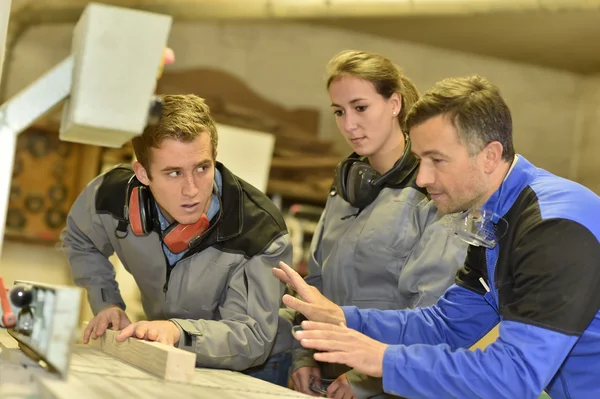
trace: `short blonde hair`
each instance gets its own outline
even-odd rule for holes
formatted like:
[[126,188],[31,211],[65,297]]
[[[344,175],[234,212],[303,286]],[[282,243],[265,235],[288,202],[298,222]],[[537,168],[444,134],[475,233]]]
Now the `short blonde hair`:
[[338,78],[349,75],[371,82],[374,86],[377,92],[387,100],[396,92],[400,95],[402,102],[402,108],[398,117],[401,129],[406,133],[406,116],[414,104],[419,98],[419,93],[416,87],[407,77],[403,75],[399,67],[394,64],[387,58],[379,54],[355,50],[347,50],[339,53],[330,60],[327,67],[326,87],[329,88],[332,81]]
[[150,179],[150,149],[159,147],[162,142],[167,139],[172,139],[183,142],[191,142],[204,133],[209,134],[212,147],[212,155],[215,160],[218,142],[218,135],[215,123],[211,115],[210,110],[204,99],[192,94],[185,95],[160,95],[163,104],[161,116],[158,124],[146,127],[142,135],[132,139],[132,144],[137,161],[145,168]]

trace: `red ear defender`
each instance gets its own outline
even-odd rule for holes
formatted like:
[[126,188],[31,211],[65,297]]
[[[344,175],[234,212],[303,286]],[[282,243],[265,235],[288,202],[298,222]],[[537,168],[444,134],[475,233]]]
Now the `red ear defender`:
[[134,187],[131,192],[128,206],[129,220],[132,232],[137,236],[142,236],[146,234],[142,220],[141,210],[140,203],[140,196],[139,187]]
[[176,254],[187,250],[191,241],[201,236],[208,229],[210,222],[206,214],[203,214],[197,222],[193,224],[174,224],[172,228],[166,231],[163,239],[164,243],[170,251]]

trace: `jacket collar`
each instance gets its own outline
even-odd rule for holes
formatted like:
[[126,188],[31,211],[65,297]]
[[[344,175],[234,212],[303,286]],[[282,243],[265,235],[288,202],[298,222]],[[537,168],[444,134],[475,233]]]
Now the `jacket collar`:
[[221,196],[222,204],[219,216],[215,223],[217,224],[216,229],[216,241],[223,241],[228,240],[241,234],[243,227],[244,212],[243,205],[243,190],[237,177],[221,163],[217,161],[216,166],[222,177],[222,189]]
[[[413,173],[419,165],[419,161],[411,150],[411,142],[408,136],[405,136],[405,149],[401,158],[395,163],[393,168],[401,163],[403,164],[401,168],[393,172],[386,180],[383,187],[402,188],[408,184]],[[367,157],[360,157],[357,153],[353,152],[347,159],[356,159],[368,163]]]
[[484,204],[483,209],[490,211],[501,217],[503,217],[509,211],[524,188],[531,184],[537,174],[537,168],[523,156],[518,155],[516,162],[512,170],[500,186]]

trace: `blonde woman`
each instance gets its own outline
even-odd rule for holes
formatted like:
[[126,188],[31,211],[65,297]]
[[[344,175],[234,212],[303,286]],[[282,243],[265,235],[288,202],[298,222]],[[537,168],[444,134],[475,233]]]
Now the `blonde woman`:
[[[404,128],[405,115],[419,97],[416,87],[391,61],[381,55],[362,51],[345,51],[336,55],[329,63],[327,71],[327,87],[338,128],[354,152],[337,167],[334,183],[312,242],[307,283],[317,287],[326,297],[340,306],[351,305],[362,308],[405,309],[432,305],[454,281],[454,274],[466,257],[466,244],[448,233],[440,221],[441,217],[427,193],[415,184],[419,162],[411,152],[410,143]],[[333,398],[353,398],[384,397],[381,380],[367,376],[341,365],[319,364],[314,360],[312,351],[296,347],[294,351],[292,380],[296,390],[314,395],[319,391]]]

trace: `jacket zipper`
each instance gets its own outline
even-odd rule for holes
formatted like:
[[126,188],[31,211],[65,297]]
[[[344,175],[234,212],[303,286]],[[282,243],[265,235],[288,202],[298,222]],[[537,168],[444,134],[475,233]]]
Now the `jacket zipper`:
[[165,283],[163,287],[163,292],[166,296],[166,294],[168,290],[168,285],[170,277],[172,270],[175,265],[171,265],[169,261],[167,256],[164,251],[164,242],[161,235],[160,241],[161,243],[161,250],[165,259],[166,267],[166,278]]
[[[488,282],[491,287],[484,285],[484,287],[487,291],[484,297],[486,300],[499,315],[499,301],[496,297],[495,291],[496,289],[496,271],[497,257],[498,256],[494,256],[494,261],[491,270],[492,273],[490,273],[490,268],[487,266],[491,263],[489,254],[491,253],[494,255],[496,255],[495,249],[485,249],[485,256],[486,266],[488,278]],[[481,284],[483,285],[483,280]]]

